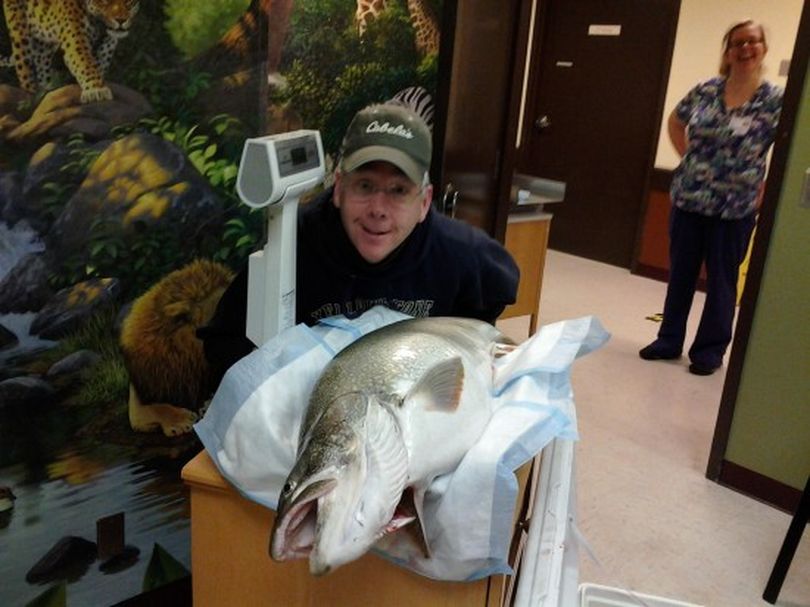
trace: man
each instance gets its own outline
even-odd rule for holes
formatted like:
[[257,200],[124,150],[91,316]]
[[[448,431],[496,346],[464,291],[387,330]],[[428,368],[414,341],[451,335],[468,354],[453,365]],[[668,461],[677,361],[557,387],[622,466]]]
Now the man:
[[[520,272],[507,250],[481,230],[442,215],[431,207],[433,189],[428,176],[432,151],[430,129],[420,117],[405,106],[384,104],[366,107],[355,115],[343,140],[334,186],[300,209],[298,221],[296,320],[311,325],[323,318],[339,314],[354,317],[378,304],[415,316],[462,316],[494,322],[508,304],[515,302]],[[224,296],[210,326],[199,331],[217,380],[233,362],[253,350],[253,344],[244,336],[247,281],[244,271]]]

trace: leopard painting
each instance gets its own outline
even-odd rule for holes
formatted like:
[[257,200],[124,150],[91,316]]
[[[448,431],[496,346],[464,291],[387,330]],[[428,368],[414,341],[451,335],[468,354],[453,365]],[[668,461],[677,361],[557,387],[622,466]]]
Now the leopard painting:
[[55,83],[52,62],[56,50],[61,50],[65,64],[80,86],[82,103],[112,99],[112,92],[104,82],[104,75],[119,40],[126,36],[139,7],[139,0],[2,0],[13,54],[6,64],[15,68],[21,88],[32,93],[53,88]]

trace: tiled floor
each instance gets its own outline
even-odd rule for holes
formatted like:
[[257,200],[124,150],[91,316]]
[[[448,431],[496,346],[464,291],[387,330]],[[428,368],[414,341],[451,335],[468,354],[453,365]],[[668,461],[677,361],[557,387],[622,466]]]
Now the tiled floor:
[[[705,479],[705,473],[726,367],[708,378],[687,373],[687,360],[651,363],[640,359],[636,352],[654,338],[658,324],[644,318],[661,311],[666,284],[629,274],[626,270],[549,250],[540,307],[540,324],[586,315],[596,315],[612,336],[606,347],[575,362],[572,375],[581,438],[576,447],[576,475],[578,526],[599,562],[593,562],[583,552],[579,582],[592,582],[713,607],[768,606],[761,596],[790,520],[789,515]],[[810,607],[810,532],[805,532],[777,603],[784,607]],[[498,323],[504,331],[518,339],[526,338],[527,319],[512,319]],[[688,340],[697,326],[697,313],[693,312]],[[702,309],[702,294],[697,295],[694,309]]]

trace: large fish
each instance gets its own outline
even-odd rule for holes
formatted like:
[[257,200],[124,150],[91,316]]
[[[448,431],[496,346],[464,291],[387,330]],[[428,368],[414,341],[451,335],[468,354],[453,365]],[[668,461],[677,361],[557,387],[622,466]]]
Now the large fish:
[[282,489],[270,546],[271,555],[276,561],[309,557],[311,573],[320,575],[361,556],[380,538],[412,522],[423,551],[430,554],[420,518],[424,494],[433,479],[454,469],[483,432],[491,416],[492,359],[515,347],[512,342],[489,323],[470,319],[440,317],[402,320],[367,334],[340,352],[327,366],[313,389],[300,433],[297,460]]

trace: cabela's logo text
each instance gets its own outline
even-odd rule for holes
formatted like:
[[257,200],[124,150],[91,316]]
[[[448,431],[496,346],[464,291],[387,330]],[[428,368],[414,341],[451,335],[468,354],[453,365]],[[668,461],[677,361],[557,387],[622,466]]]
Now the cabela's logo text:
[[413,134],[411,130],[400,124],[393,127],[388,121],[381,124],[375,120],[368,125],[366,129],[366,133],[385,133],[402,137],[409,139],[413,139]]

